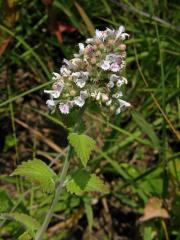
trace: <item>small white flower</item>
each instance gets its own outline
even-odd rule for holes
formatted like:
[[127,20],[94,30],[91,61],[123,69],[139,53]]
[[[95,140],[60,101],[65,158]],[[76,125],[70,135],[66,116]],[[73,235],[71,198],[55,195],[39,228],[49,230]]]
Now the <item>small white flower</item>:
[[78,106],[81,107],[85,104],[85,98],[86,100],[88,96],[88,92],[86,90],[84,91],[80,91],[80,96],[75,97],[72,102],[73,104]]
[[114,86],[114,82],[111,80],[110,80],[107,85],[108,88],[113,88]]
[[112,95],[112,97],[116,98],[117,99],[123,96],[122,92],[120,92],[122,91],[118,92]]
[[70,69],[74,69],[75,67],[72,62],[66,59],[63,59],[63,61]]
[[85,72],[81,71],[82,72],[76,72],[71,75],[75,78],[74,81],[78,87],[83,88],[85,86],[87,79],[88,81],[89,72]]
[[74,81],[78,87],[83,88],[84,87],[86,83],[85,79],[75,79]]
[[122,81],[126,84],[128,83],[127,79],[124,77],[122,77]]
[[94,42],[94,38],[88,38],[87,40],[86,38],[86,43],[89,44]]
[[121,99],[118,99],[120,106],[130,107],[132,105],[130,103]]
[[80,95],[82,99],[87,99],[89,95],[87,91],[87,90],[83,91],[80,91]]
[[63,114],[69,114],[70,107],[68,103],[60,103],[59,106],[60,112]]
[[73,75],[72,76],[76,78],[79,78],[81,76],[81,72],[75,72],[71,74]]
[[105,105],[110,106],[112,102],[112,99],[111,99],[105,103],[107,104]]
[[101,31],[97,29],[95,32],[95,34],[96,38],[97,38],[101,40],[103,39],[103,31]]
[[110,68],[112,72],[116,72],[120,71],[120,66],[116,63],[112,63]]
[[115,32],[115,30],[113,29],[111,30],[110,28],[106,28],[106,32],[108,36],[113,36]]
[[56,81],[60,80],[61,76],[59,73],[54,72],[52,73],[53,75],[52,80]]
[[110,68],[110,62],[105,60],[101,63],[100,67],[104,70],[106,71],[107,70]]
[[126,107],[130,107],[131,105],[131,104],[121,99],[118,99],[119,102],[119,106],[116,110],[116,114],[119,114],[121,112],[122,108]]
[[127,36],[128,38],[129,36],[129,34],[125,33],[125,29],[124,26],[120,26],[116,34],[116,41],[118,39],[125,40]]
[[118,79],[117,83],[117,87],[121,87],[123,84],[127,84],[128,82],[126,78],[124,77],[122,77]]
[[101,92],[98,92],[96,96],[96,100],[99,101],[101,97]]
[[92,98],[96,98],[97,94],[97,91],[94,91],[90,93],[90,95]]
[[121,71],[124,67],[125,69],[126,63],[123,59],[120,66],[121,69]]
[[111,74],[110,77],[110,81],[115,82],[119,80],[121,78],[115,74]]
[[120,38],[120,36],[123,35],[121,34],[125,32],[125,27],[124,26],[120,26],[118,30],[117,31],[116,35],[116,39]]
[[112,63],[115,62],[116,62],[117,58],[121,57],[120,56],[116,54],[109,54],[106,56],[106,60]]
[[105,41],[107,39],[108,35],[112,34],[112,31],[109,29],[104,31],[96,30],[95,33],[95,39],[100,39],[98,40]]
[[74,69],[78,68],[82,61],[79,57],[76,57],[71,60],[70,61],[74,67]]
[[124,39],[129,38],[129,34],[125,33],[123,33],[123,35],[122,33],[120,37],[121,39],[122,40],[126,40]]
[[105,102],[107,102],[109,99],[108,95],[103,93],[102,96],[102,100]]
[[44,90],[44,94],[45,93],[49,94],[51,98],[58,98],[59,97],[61,92],[57,90]]
[[80,96],[76,97],[74,99],[75,106],[76,105],[78,106],[81,107],[85,104],[85,100]]
[[121,87],[124,83],[120,78],[117,82],[117,87]]
[[82,72],[82,74],[86,79],[87,80],[89,76],[89,72]]
[[59,91],[61,95],[61,93],[64,87],[64,81],[63,80],[59,80],[54,83],[52,89],[53,87],[53,90]]
[[122,108],[120,107],[119,106],[116,110],[116,113],[117,115],[121,113]]
[[79,43],[79,54],[82,54],[85,48],[83,43]]
[[46,103],[49,109],[50,108],[51,109],[55,107],[56,105],[53,99],[50,99],[46,101]]
[[71,72],[64,64],[60,69],[60,74],[61,72],[62,76],[66,77],[70,76]]

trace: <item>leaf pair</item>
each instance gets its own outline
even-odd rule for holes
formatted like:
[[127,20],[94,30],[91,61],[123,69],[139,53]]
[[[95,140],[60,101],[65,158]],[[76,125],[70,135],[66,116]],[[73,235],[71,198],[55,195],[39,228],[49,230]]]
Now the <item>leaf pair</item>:
[[[11,175],[11,176],[18,175],[26,177],[29,180],[39,185],[41,189],[45,192],[50,193],[54,191],[55,187],[56,181],[58,177],[53,170],[42,161],[38,159],[30,160],[19,165]],[[104,184],[102,180],[94,174],[89,173],[86,169],[80,169],[70,174],[67,178],[67,182],[66,187],[69,192],[74,193],[78,195],[84,192],[97,191],[97,192],[108,193],[108,187]],[[85,135],[79,135],[75,133],[71,133],[68,137],[70,143],[73,147],[75,151],[80,159],[84,167],[86,167],[89,158],[91,153],[95,146],[95,141],[91,138]]]
[[[82,194],[84,192],[96,191],[98,192],[107,193],[108,191],[108,187],[103,182],[100,178],[84,169],[79,169],[68,176],[67,181],[66,187],[69,192],[74,193],[78,195]],[[95,147],[95,142],[93,139],[86,135],[82,134],[80,135],[76,133],[70,133],[68,137],[69,142],[73,147],[77,155],[80,159],[83,166],[86,167],[92,151]]]
[[107,193],[109,192],[108,186],[97,176],[95,174],[91,174],[91,173],[84,169],[79,169],[67,177],[67,181],[66,188],[70,193],[73,193],[77,195],[80,195],[85,192],[96,191],[96,192]]

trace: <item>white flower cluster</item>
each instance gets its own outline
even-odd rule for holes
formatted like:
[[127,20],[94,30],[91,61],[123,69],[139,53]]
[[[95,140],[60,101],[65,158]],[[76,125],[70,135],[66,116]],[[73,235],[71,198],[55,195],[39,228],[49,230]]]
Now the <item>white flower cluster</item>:
[[105,31],[96,30],[95,36],[86,40],[86,45],[82,43],[79,43],[79,54],[74,54],[74,58],[69,61],[64,58],[63,65],[60,69],[60,73],[53,73],[53,79],[55,82],[52,87],[52,90],[44,90],[45,93],[49,94],[50,98],[46,103],[50,109],[55,110],[58,106],[58,108],[62,114],[69,114],[71,108],[76,107],[82,108],[85,104],[87,100],[95,101],[100,104],[105,106],[109,106],[110,110],[115,111],[117,115],[121,112],[122,108],[132,106],[128,103],[120,98],[123,96],[122,89],[122,85],[127,84],[127,79],[122,75],[125,68],[126,50],[126,46],[123,42],[129,35],[125,31],[125,27],[121,26],[116,30],[107,28]]

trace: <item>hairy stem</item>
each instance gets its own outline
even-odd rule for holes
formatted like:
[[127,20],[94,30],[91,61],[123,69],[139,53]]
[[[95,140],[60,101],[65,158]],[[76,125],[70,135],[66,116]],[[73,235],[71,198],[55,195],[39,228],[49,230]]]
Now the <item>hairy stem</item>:
[[43,223],[37,232],[35,238],[35,240],[42,240],[43,235],[46,231],[49,224],[52,218],[54,211],[54,209],[59,199],[60,194],[63,187],[64,182],[66,177],[69,166],[69,162],[70,156],[71,148],[69,145],[68,148],[67,153],[63,167],[62,172],[60,176],[59,182],[55,191],[54,198],[50,207],[46,215]]

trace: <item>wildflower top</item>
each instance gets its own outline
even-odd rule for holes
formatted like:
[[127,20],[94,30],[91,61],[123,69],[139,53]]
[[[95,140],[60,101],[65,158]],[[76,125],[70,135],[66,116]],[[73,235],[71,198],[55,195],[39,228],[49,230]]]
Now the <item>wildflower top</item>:
[[86,39],[86,44],[79,43],[79,54],[74,54],[74,58],[70,60],[64,59],[63,62],[64,63],[60,69],[60,73],[53,73],[53,77],[54,83],[51,90],[44,90],[45,93],[49,94],[50,98],[46,103],[51,110],[55,110],[57,107],[62,114],[69,114],[70,110],[74,107],[82,108],[86,104],[87,100],[96,101],[97,103],[108,107],[119,115],[123,107],[131,107],[130,103],[123,100],[122,85],[127,84],[127,80],[123,75],[123,71],[125,68],[126,50],[126,46],[123,42],[129,35],[125,31],[125,27],[121,26],[116,30],[107,28],[105,31],[96,30],[95,37]]

